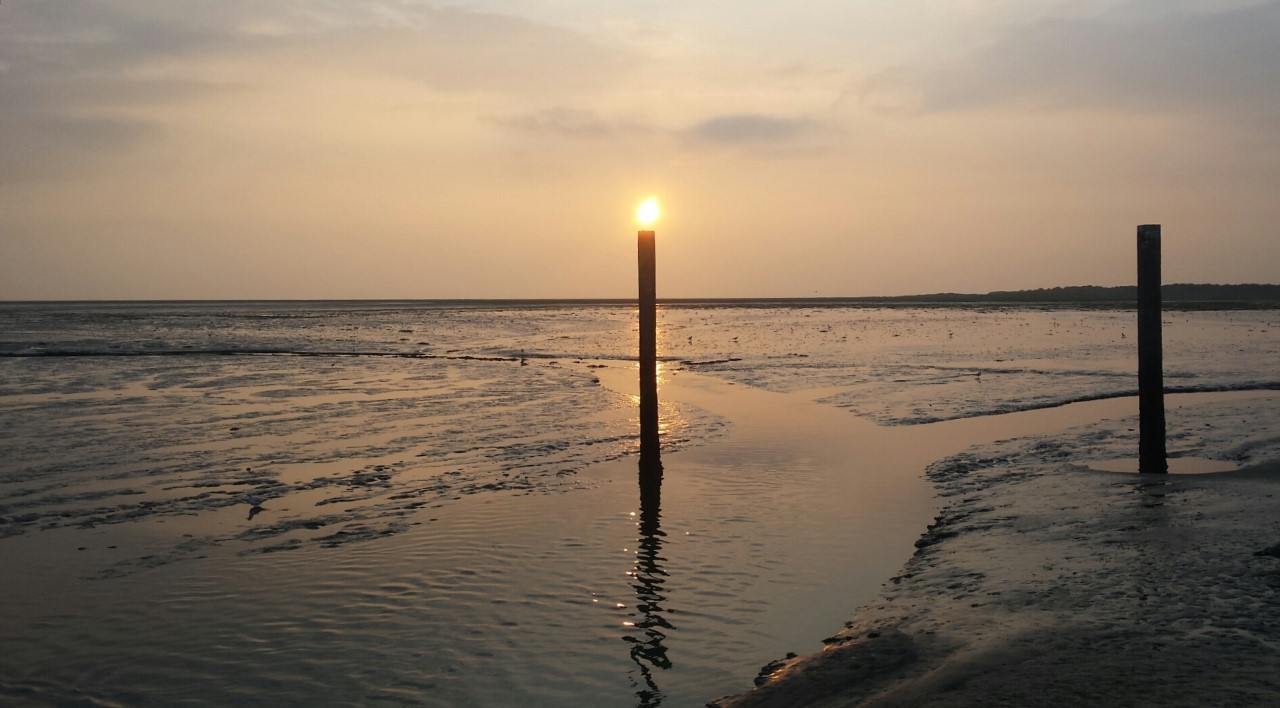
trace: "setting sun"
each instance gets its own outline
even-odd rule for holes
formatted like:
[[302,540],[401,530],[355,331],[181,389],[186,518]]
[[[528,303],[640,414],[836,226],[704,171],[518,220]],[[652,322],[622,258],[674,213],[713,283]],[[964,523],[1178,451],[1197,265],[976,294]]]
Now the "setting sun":
[[659,218],[660,212],[659,204],[656,198],[650,197],[640,204],[637,209],[636,216],[637,220],[642,224],[647,226],[653,224]]

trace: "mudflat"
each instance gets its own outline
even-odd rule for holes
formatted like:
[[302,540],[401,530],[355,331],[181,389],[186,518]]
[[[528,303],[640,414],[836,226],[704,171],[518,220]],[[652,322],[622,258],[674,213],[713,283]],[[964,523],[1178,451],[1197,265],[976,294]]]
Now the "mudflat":
[[1280,440],[1275,436],[1278,398],[1254,396],[1172,408],[1169,435],[1175,453],[1236,461],[1239,470],[1214,474],[1143,475],[1098,471],[1087,461],[1113,456],[1134,442],[1133,418],[1106,420],[1046,437],[1026,438],[977,447],[933,464],[927,473],[946,503],[942,512],[917,542],[917,552],[874,602],[866,606],[816,654],[782,660],[764,667],[757,690],[712,702],[712,706],[1042,706],[1072,704],[1104,706],[1277,705],[1280,696],[1280,530]]

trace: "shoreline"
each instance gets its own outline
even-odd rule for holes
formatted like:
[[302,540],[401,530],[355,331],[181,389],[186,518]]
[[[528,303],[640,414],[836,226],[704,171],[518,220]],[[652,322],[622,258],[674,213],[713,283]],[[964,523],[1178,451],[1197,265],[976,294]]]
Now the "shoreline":
[[[465,372],[491,376],[485,387],[461,388],[434,366],[410,368],[382,359],[361,367],[298,366],[282,360],[223,360],[211,367],[108,368],[107,388],[35,392],[9,403],[31,408],[44,396],[53,421],[90,413],[97,425],[75,430],[97,453],[50,444],[46,468],[86,472],[75,494],[14,480],[24,505],[3,530],[20,532],[5,545],[33,582],[11,589],[8,645],[24,648],[1,662],[0,694],[111,700],[130,695],[192,696],[180,657],[199,652],[212,668],[200,689],[237,697],[248,690],[281,696],[391,696],[359,675],[333,675],[320,686],[305,669],[326,657],[360,652],[398,680],[422,683],[418,694],[443,703],[500,704],[504,695],[523,695],[529,705],[561,705],[563,696],[633,694],[690,706],[744,686],[759,664],[790,651],[809,652],[857,606],[874,600],[942,503],[919,471],[934,461],[998,439],[1038,438],[1103,417],[1128,415],[1126,399],[1115,399],[913,426],[881,426],[820,400],[847,385],[772,392],[685,367],[664,367],[668,472],[659,507],[641,496],[637,526],[634,457],[616,457],[633,429],[635,365],[595,360],[529,366],[480,362]],[[570,417],[575,430],[597,431],[575,448],[538,432],[494,424],[499,439],[472,447],[432,442],[423,411],[475,421],[466,396],[441,409],[454,391],[497,392],[519,385],[543,391],[519,417],[554,428],[554,417]],[[139,460],[118,442],[146,431],[149,455]],[[256,516],[241,497],[253,488],[270,497]],[[88,684],[76,678],[87,666],[110,675]],[[156,430],[157,407],[183,414]],[[499,464],[515,465],[498,480],[478,474]],[[607,460],[563,475],[582,456]],[[263,666],[261,647],[289,659]],[[155,667],[147,678],[127,673],[136,664]]]
[[1161,477],[1090,470],[1084,463],[1117,457],[1136,446],[1135,418],[1107,419],[1047,436],[1031,436],[976,447],[931,464],[926,473],[945,505],[901,571],[817,653],[774,661],[762,668],[756,689],[707,703],[717,708],[771,706],[1057,705],[1067,701],[1092,705],[1260,705],[1280,702],[1280,572],[1280,442],[1274,436],[1280,397],[1251,397],[1170,409],[1170,453],[1236,460],[1245,464],[1236,472]]
[[[617,353],[631,351],[631,317],[625,310],[467,312],[226,309],[142,308],[123,317],[62,313],[33,318],[21,339],[70,349],[340,351],[419,350],[442,358],[233,356],[2,359],[9,458],[0,534],[18,584],[7,585],[0,693],[17,696],[30,687],[49,702],[153,696],[201,703],[219,695],[288,703],[310,695],[364,703],[408,695],[443,704],[599,704],[607,697],[686,706],[747,688],[758,666],[789,652],[810,653],[859,606],[873,602],[943,503],[920,471],[935,461],[1002,438],[1040,438],[1105,417],[1129,416],[1132,399],[1111,399],[980,418],[957,415],[1113,389],[1129,379],[1132,318],[1093,313],[669,309],[664,322],[664,480],[659,499],[635,481],[635,362]],[[1268,376],[1277,338],[1271,315],[1172,316],[1180,383],[1240,384]],[[354,654],[378,672],[313,670]],[[926,416],[956,418],[926,425],[882,425]],[[507,359],[448,361],[451,355]]]

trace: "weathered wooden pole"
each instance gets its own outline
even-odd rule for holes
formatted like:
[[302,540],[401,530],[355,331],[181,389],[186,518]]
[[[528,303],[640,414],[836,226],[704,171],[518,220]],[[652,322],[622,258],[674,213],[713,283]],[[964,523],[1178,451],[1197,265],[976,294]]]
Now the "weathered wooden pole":
[[[641,429],[639,468],[640,513],[634,582],[639,618],[633,626],[643,634],[627,639],[632,642],[631,657],[639,669],[646,686],[637,692],[642,705],[650,705],[650,698],[661,693],[652,669],[669,669],[672,665],[666,653],[664,630],[673,628],[665,618],[663,583],[667,574],[660,565],[663,533],[660,529],[660,505],[663,468],[660,457],[659,421],[656,367],[656,272],[655,231],[642,229],[638,234],[638,272],[640,425]],[[657,202],[649,199],[636,214],[642,223],[651,225],[657,217]]]
[[1161,225],[1139,225],[1137,231],[1137,290],[1139,408],[1140,412],[1139,473],[1167,473],[1165,412],[1163,394],[1161,271]]
[[639,365],[641,441],[641,457],[656,460],[659,453],[658,406],[656,366],[656,272],[655,231],[642,229],[638,234],[639,304]]

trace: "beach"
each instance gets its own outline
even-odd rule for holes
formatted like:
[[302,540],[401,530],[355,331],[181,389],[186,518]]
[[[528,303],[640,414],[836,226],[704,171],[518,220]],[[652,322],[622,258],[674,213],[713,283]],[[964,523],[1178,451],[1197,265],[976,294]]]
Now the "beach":
[[[635,310],[618,305],[418,303],[161,303],[7,305],[0,352],[0,425],[4,428],[0,556],[11,580],[1,585],[0,698],[19,705],[78,702],[302,705],[319,700],[360,704],[684,706],[747,690],[760,666],[791,653],[807,657],[853,616],[849,648],[910,635],[912,654],[943,661],[969,632],[1001,637],[1034,614],[1024,603],[991,617],[965,614],[1035,569],[1038,539],[1014,569],[981,566],[1035,533],[1024,521],[1003,537],[1005,496],[1055,481],[1026,502],[1056,512],[1047,500],[1102,491],[1130,500],[1133,475],[1082,470],[1132,457],[1132,312],[1046,308],[870,308],[723,304],[662,308],[659,323],[663,482],[657,495],[637,487]],[[1271,457],[1275,402],[1255,390],[1273,387],[1274,312],[1170,312],[1169,386],[1223,398],[1172,428],[1171,452],[1253,464]],[[775,665],[776,686],[787,686],[812,660]],[[1258,426],[1252,433],[1227,423],[1236,414]],[[961,568],[950,549],[972,542]]]
[[0,706],[575,708],[886,705],[1280,705],[1276,480],[1280,458],[1280,199],[1280,0],[685,3],[380,0],[0,0]]
[[757,691],[715,701],[712,706],[1045,706],[1069,703],[1106,706],[1270,706],[1279,701],[1280,575],[1280,438],[1276,434],[1278,395],[1201,395],[1169,397],[1171,454],[1230,461],[1239,468],[1218,473],[1143,475],[1092,470],[1088,461],[1111,457],[1136,444],[1133,416],[1109,419],[1054,435],[978,447],[932,464],[927,474],[945,502],[942,511],[917,542],[917,552],[875,601],[859,609],[820,653],[781,660],[763,668]]

